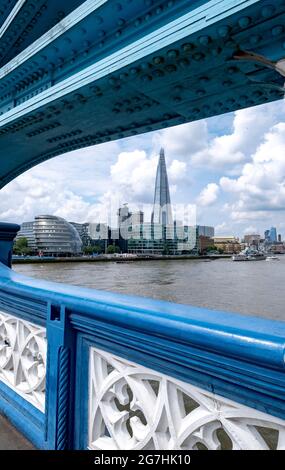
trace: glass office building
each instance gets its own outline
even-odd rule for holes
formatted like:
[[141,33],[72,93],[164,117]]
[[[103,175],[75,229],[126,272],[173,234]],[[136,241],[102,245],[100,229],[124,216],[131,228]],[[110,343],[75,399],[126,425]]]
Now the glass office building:
[[37,249],[40,252],[45,255],[64,256],[79,254],[82,249],[82,242],[78,232],[71,224],[62,218],[48,215],[43,215],[35,217],[34,228],[34,232]]
[[34,221],[31,222],[24,222],[21,224],[21,228],[17,235],[16,240],[20,239],[21,238],[26,238],[28,247],[35,252],[37,248],[36,243],[34,231]]
[[172,224],[165,225],[159,224],[145,223],[143,224],[134,225],[129,227],[128,248],[128,252],[135,254],[169,254],[169,255],[193,253],[193,254],[197,252],[197,248],[196,227],[194,227]]

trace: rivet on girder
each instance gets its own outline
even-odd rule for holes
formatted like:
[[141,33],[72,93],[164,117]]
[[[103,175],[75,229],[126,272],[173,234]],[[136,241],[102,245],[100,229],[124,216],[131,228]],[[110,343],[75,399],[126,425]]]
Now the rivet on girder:
[[190,52],[194,49],[194,45],[190,43],[186,43],[181,46],[181,47],[183,51],[184,52],[186,52],[184,53]]
[[277,36],[281,35],[283,33],[284,29],[285,28],[281,25],[279,25],[274,27],[273,27],[271,31],[272,36],[276,37]]
[[144,63],[140,63],[140,68],[145,71],[149,70],[151,68],[151,64],[150,64],[146,62],[142,62]]
[[153,63],[156,65],[162,64],[164,62],[164,58],[161,56],[157,56],[153,58]]
[[167,53],[168,58],[173,59],[178,57],[179,53],[177,50],[169,50]]
[[238,23],[241,28],[245,28],[249,26],[251,22],[251,18],[249,17],[243,17],[238,20]]
[[265,18],[271,17],[275,10],[274,6],[272,5],[266,5],[268,6],[264,6],[261,10],[261,15]]
[[133,76],[137,75],[139,72],[139,68],[135,67],[132,67],[129,71],[129,73]]
[[212,39],[208,36],[205,35],[200,37],[199,36],[198,40],[201,45],[206,46],[210,44],[211,40]]
[[230,31],[230,27],[226,25],[222,26],[221,25],[218,29],[218,33],[220,37],[227,37],[229,35]]
[[116,78],[112,77],[110,77],[109,80],[110,85],[114,86],[117,85],[117,81]]

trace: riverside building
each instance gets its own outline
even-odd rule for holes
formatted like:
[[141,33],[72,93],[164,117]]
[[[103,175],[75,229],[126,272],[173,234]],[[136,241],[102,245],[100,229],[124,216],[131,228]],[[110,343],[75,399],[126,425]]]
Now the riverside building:
[[28,247],[29,248],[34,252],[37,250],[34,229],[34,221],[30,221],[32,222],[24,222],[21,224],[21,228],[16,237],[16,241],[17,240],[21,238],[26,238]]
[[33,225],[35,241],[37,251],[44,255],[59,256],[68,256],[80,254],[82,249],[82,243],[78,231],[68,222],[62,218],[50,215],[41,215],[36,217]]

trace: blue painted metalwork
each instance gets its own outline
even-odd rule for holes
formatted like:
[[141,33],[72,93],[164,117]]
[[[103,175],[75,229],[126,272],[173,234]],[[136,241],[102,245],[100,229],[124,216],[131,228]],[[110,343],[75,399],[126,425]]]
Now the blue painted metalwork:
[[[276,0],[270,3],[266,0],[199,0],[143,1],[88,0],[84,2],[68,2],[69,6],[62,21],[46,32],[46,27],[55,18],[48,20],[53,11],[43,14],[39,22],[45,33],[35,41],[34,35],[28,35],[30,45],[24,49],[11,45],[9,63],[4,57],[0,71],[0,187],[32,166],[62,153],[79,148],[240,109],[279,99],[284,96],[282,70],[274,64],[284,58],[285,30],[285,6],[283,0]],[[55,2],[60,6],[65,2]]]
[[20,226],[16,224],[0,223],[0,262],[9,267],[11,267],[12,255],[12,251],[14,239],[17,233],[20,229]]
[[[37,302],[45,302],[46,308],[47,329],[49,357],[47,401],[45,420],[37,442],[42,448],[85,447],[86,443],[88,359],[87,352],[90,344],[168,375],[196,385],[241,403],[279,417],[285,418],[285,375],[284,371],[285,323],[186,306],[78,288],[25,278],[0,265],[0,294],[1,308],[22,318],[39,322]],[[5,412],[30,439],[34,440],[34,424],[13,407],[14,395],[8,393],[10,405]],[[20,306],[14,305],[12,311],[10,303],[6,303],[6,294],[15,296]],[[30,312],[28,316],[24,314],[21,301],[29,306]]]

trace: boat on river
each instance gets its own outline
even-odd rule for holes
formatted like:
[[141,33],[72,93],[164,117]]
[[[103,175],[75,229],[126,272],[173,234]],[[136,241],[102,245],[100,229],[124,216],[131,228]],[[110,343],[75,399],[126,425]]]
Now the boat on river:
[[238,262],[245,261],[259,261],[268,259],[264,252],[247,248],[238,254],[233,255],[232,258],[233,261],[240,261]]

